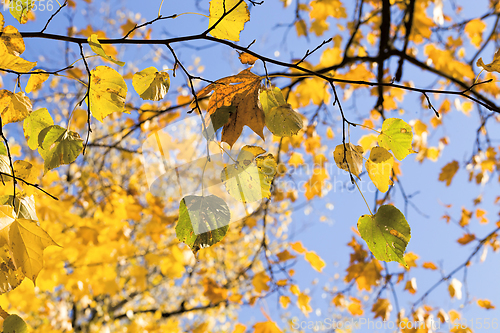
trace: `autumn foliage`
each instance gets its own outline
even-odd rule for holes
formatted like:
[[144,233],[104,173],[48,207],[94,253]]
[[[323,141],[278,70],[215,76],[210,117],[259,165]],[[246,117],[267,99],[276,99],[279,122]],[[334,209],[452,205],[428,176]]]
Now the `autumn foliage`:
[[[468,1],[416,0],[330,0],[296,1],[212,0],[208,3],[193,2],[190,11],[174,13],[166,1],[146,2],[158,14],[143,18],[133,8],[108,8],[105,1],[4,0],[4,12],[0,16],[0,245],[0,314],[4,332],[194,332],[271,333],[324,330],[340,327],[309,327],[311,316],[346,322],[370,320],[395,323],[396,332],[433,332],[436,322],[451,332],[474,332],[479,322],[463,319],[461,304],[433,300],[435,291],[484,313],[495,311],[496,298],[469,294],[466,275],[478,263],[486,265],[487,249],[498,252],[500,223],[490,219],[500,197],[493,195],[499,166],[497,140],[500,57],[497,32],[500,19],[500,2],[484,0],[472,10]],[[417,237],[424,243],[421,220],[431,215],[432,224],[425,237],[433,236],[434,223],[460,231],[451,244],[434,244],[466,253],[460,263],[450,268],[409,250]],[[340,234],[346,253],[322,253],[301,228],[338,219],[351,231]],[[265,37],[244,35],[260,25],[254,17],[267,13],[274,28],[272,38],[282,34],[294,56],[267,53]],[[449,187],[460,193],[466,186],[468,205],[439,198],[439,213],[418,202],[418,197]],[[474,136],[466,150],[452,146],[466,131]],[[325,283],[316,291],[313,286],[330,273],[335,286]],[[221,48],[231,65],[209,50],[213,46]],[[492,316],[481,327],[495,329],[500,325]],[[333,209],[333,202],[342,200],[337,191],[352,202]],[[353,220],[343,219],[340,211],[356,212]],[[338,260],[345,264],[340,274],[331,269]],[[422,273],[430,284],[419,290]],[[259,315],[257,321],[241,315],[246,312]],[[284,24],[277,11],[292,18]],[[195,50],[196,57],[187,56],[184,49]],[[432,173],[420,174],[424,166]],[[409,327],[418,321],[423,327]]]

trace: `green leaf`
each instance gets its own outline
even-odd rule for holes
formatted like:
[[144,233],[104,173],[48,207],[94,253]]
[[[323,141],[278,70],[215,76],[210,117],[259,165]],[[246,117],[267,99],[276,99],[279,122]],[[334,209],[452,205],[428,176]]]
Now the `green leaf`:
[[375,215],[362,215],[358,221],[358,230],[368,245],[369,249],[378,260],[387,261],[395,261],[407,266],[404,257],[404,251],[411,238],[411,229],[403,214],[395,207],[389,205],[384,205],[380,207]]
[[170,78],[168,72],[160,72],[154,67],[150,67],[134,74],[132,81],[135,90],[140,96],[143,100],[147,100],[158,101],[164,98],[169,89],[170,83]]
[[397,118],[388,118],[383,122],[381,134],[378,137],[378,142],[381,147],[391,150],[396,158],[401,161],[408,155],[414,152],[412,148],[412,141],[413,135],[412,128],[405,122],[401,119]]
[[97,34],[93,34],[88,38],[88,42],[92,50],[93,51],[98,55],[105,59],[114,63],[120,66],[124,66],[126,62],[119,61],[110,56],[106,54],[99,41],[98,38]]
[[0,155],[6,155],[8,154],[7,151],[6,147],[3,142],[0,142]]
[[178,239],[188,245],[195,255],[202,248],[211,246],[222,240],[225,236],[227,232],[230,219],[230,212],[226,202],[222,199],[214,195],[204,196],[198,196],[190,195],[183,198],[180,203],[179,214],[179,219],[176,228],[176,234]]
[[[209,19],[209,28],[217,24],[210,32],[211,35],[216,38],[225,39],[233,41],[239,41],[240,33],[243,29],[246,22],[249,21],[250,17],[248,6],[245,1],[240,2],[239,0],[211,0],[209,10],[210,14]],[[232,11],[219,22],[219,19],[226,13],[230,11],[231,9]],[[239,3],[238,7],[233,10],[232,9]]]
[[28,142],[28,145],[30,149],[34,150],[38,148],[38,137],[41,131],[46,128],[55,124],[50,114],[46,108],[42,108],[37,110],[33,112],[25,119],[23,124],[24,134]]
[[57,125],[53,125],[44,129],[40,132],[38,140],[40,148],[38,150],[44,161],[44,168],[46,172],[58,167],[62,164],[69,164],[74,162],[83,149],[83,140],[80,138],[78,133],[67,130]]
[[265,121],[266,125],[271,132],[275,135],[281,137],[289,137],[297,134],[301,130],[303,126],[303,122],[300,114],[293,110],[289,104],[281,106],[277,106],[270,109],[265,116]]
[[277,162],[272,154],[256,158],[256,156],[263,154],[265,150],[257,146],[245,146],[241,150],[235,163],[224,168],[221,173],[221,179],[224,183],[227,191],[232,197],[241,202],[246,203],[255,202],[264,198],[270,198],[271,192],[271,184],[277,171]]
[[13,314],[8,316],[5,320],[3,324],[3,333],[28,333],[28,327],[27,325],[22,318],[15,314]]
[[267,114],[273,107],[287,105],[287,103],[284,98],[281,91],[278,87],[273,87],[273,89],[269,90],[264,90],[260,93],[259,98],[264,113]]
[[28,14],[29,12],[33,7],[36,0],[11,0],[10,5],[9,3],[10,12],[14,18],[16,18],[21,24],[25,24],[27,22],[28,18]]
[[210,121],[205,123],[207,127],[205,132],[203,130],[203,134],[206,139],[213,139],[216,132],[226,124],[228,123],[230,115],[236,111],[236,107],[232,105],[230,106],[223,106],[215,110],[215,112],[209,116]]
[[265,123],[269,130],[275,135],[281,137],[286,137],[296,135],[303,126],[303,122],[299,113],[292,109],[290,105],[285,100],[279,87],[275,87],[270,90],[265,90],[260,93],[259,98],[265,117]]
[[122,76],[118,72],[111,68],[106,66],[99,66],[91,71],[91,78],[89,96],[87,100],[87,104],[90,104],[91,113],[95,118],[101,122],[107,116],[114,112],[123,112],[124,110],[125,100],[127,92],[127,86]]

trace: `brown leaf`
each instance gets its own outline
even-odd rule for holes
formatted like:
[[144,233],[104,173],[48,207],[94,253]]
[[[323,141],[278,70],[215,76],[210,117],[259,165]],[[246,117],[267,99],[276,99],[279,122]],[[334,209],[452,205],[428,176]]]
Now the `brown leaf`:
[[259,105],[258,101],[261,78],[250,71],[251,67],[235,75],[220,79],[201,90],[198,94],[198,98],[204,97],[212,91],[214,91],[210,98],[208,106],[208,113],[212,114],[219,108],[223,106],[234,106],[237,110],[231,114],[228,122],[224,125],[222,133],[222,140],[232,146],[240,136],[245,125],[249,127],[264,140],[263,130],[265,123],[265,119],[264,114]]
[[382,320],[386,321],[389,319],[390,313],[392,310],[392,306],[389,300],[387,299],[379,298],[376,303],[374,303],[372,307],[372,311],[375,315],[374,316],[375,320],[379,316]]
[[442,169],[438,179],[440,181],[444,181],[446,182],[446,186],[450,186],[451,183],[454,176],[458,170],[459,168],[459,163],[456,161],[452,161],[444,166]]

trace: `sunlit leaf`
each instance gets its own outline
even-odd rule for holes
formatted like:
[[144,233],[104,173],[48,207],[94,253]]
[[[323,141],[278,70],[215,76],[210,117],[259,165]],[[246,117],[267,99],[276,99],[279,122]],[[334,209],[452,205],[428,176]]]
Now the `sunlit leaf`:
[[88,42],[92,50],[93,51],[98,55],[105,59],[114,63],[120,66],[124,66],[126,62],[119,61],[110,56],[106,54],[99,41],[98,38],[97,34],[93,34],[88,38]]
[[6,26],[2,32],[1,39],[7,48],[10,54],[17,56],[21,55],[25,50],[25,45],[22,36],[16,28],[12,26]]
[[392,175],[392,170],[394,163],[394,159],[392,155],[385,148],[379,147],[374,147],[371,151],[369,160],[366,161],[365,166],[369,176],[379,191],[386,193],[393,183],[390,178]]
[[485,70],[489,72],[500,72],[500,49],[499,49],[495,52],[494,57],[492,62],[488,64],[484,64],[482,57],[477,60],[476,64],[478,67],[482,67]]
[[[248,10],[248,7],[245,1],[233,0],[211,0],[210,5],[209,28],[217,24],[210,32],[211,35],[216,38],[225,39],[235,41],[239,41],[240,33],[243,29],[245,24],[250,18],[250,14]],[[239,3],[239,4],[235,9],[234,7]],[[229,12],[226,16],[223,15]],[[223,17],[222,21],[218,22]]]
[[254,74],[248,69],[244,70],[236,75],[223,78],[209,85],[200,91],[197,96],[200,98],[207,96],[213,89],[214,93],[210,96],[208,108],[208,113],[212,114],[219,108],[223,106],[234,106],[236,111],[231,114],[228,122],[224,125],[221,139],[232,146],[241,135],[244,126],[248,126],[257,134],[264,139],[263,129],[265,124],[265,117],[258,100],[261,81],[261,77]]
[[123,112],[127,90],[126,84],[122,76],[118,72],[111,68],[106,66],[99,66],[91,71],[91,78],[89,96],[87,101],[90,105],[90,109],[93,116],[98,120],[102,122],[103,119],[114,112]]
[[168,72],[160,72],[154,67],[150,67],[134,74],[132,82],[135,90],[140,96],[143,100],[149,100],[158,101],[164,98],[170,86],[170,78]]
[[363,148],[360,146],[356,146],[350,143],[346,143],[344,147],[344,144],[337,145],[334,151],[334,159],[337,166],[343,170],[348,171],[358,177],[362,171],[363,159]]
[[[39,90],[41,87],[43,82],[44,82],[49,78],[49,74],[45,74],[45,71],[41,70],[36,70],[36,73],[32,74],[31,74],[25,89],[26,93],[30,93],[30,92]],[[41,74],[36,74],[39,73]]]
[[0,113],[2,118],[2,122],[4,125],[10,123],[18,122],[23,120],[29,116],[32,111],[32,106],[31,102],[27,96],[23,92],[13,93],[7,90],[0,90]]
[[412,141],[413,135],[412,128],[405,122],[401,119],[397,118],[389,118],[383,121],[381,134],[378,137],[378,144],[382,147],[392,151],[395,158],[401,161],[408,155],[414,152],[412,148]]
[[228,207],[224,200],[216,196],[212,195],[203,197],[199,196],[190,195],[183,198],[180,204],[179,213],[179,218],[176,229],[177,238],[188,245],[195,255],[201,249],[215,244],[223,239],[227,232],[230,219],[230,212]]
[[44,167],[46,172],[58,167],[63,164],[69,164],[75,161],[82,151],[83,149],[83,142],[78,133],[67,130],[57,125],[52,125],[42,130],[39,135],[38,140],[39,147],[38,151],[44,160]]
[[0,68],[7,69],[20,72],[29,72],[35,65],[36,67],[36,62],[31,62],[10,53],[6,45],[0,40]]
[[36,0],[10,0],[9,8],[12,15],[15,18],[20,22],[18,23],[25,24],[28,20],[28,14],[34,6]]
[[375,215],[362,215],[358,221],[358,230],[363,238],[367,243],[370,250],[378,260],[387,261],[395,261],[407,266],[404,257],[404,251],[411,238],[411,234],[410,227],[404,216],[396,207],[389,205],[384,205],[380,207]]
[[23,125],[24,134],[27,140],[29,148],[33,150],[38,149],[38,137],[41,131],[46,128],[50,126],[55,125],[50,114],[47,109],[43,108],[37,110],[33,112],[24,120]]
[[271,154],[261,157],[256,157],[266,152],[262,148],[255,146],[245,146],[241,150],[235,163],[224,168],[221,173],[221,179],[225,184],[226,189],[232,197],[244,203],[251,203],[265,198],[269,198],[271,194],[270,187],[277,169],[277,164],[275,158]]

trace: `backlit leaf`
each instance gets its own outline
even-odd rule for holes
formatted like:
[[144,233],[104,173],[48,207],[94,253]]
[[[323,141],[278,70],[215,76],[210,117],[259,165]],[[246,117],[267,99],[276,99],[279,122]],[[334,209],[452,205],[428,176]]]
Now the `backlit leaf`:
[[362,171],[363,155],[363,148],[360,146],[356,146],[350,143],[346,143],[345,146],[342,144],[336,146],[334,153],[334,159],[338,167],[345,171],[349,171],[353,174],[358,177]]
[[489,300],[485,299],[484,300],[480,299],[477,302],[477,303],[479,306],[488,310],[493,309],[495,309],[495,306],[491,304],[491,302]]
[[27,96],[23,92],[13,93],[7,90],[0,90],[0,113],[2,118],[2,122],[4,125],[10,123],[18,122],[23,120],[29,116],[32,111],[32,106],[31,102]]
[[[216,38],[225,39],[233,41],[239,41],[240,33],[243,29],[246,22],[250,20],[250,15],[247,4],[243,0],[235,9],[234,7],[238,4],[239,0],[211,0],[210,5],[209,28],[217,24],[210,32],[211,35]],[[223,18],[222,21],[218,22],[223,15],[229,12],[231,12]]]
[[21,24],[25,24],[26,23],[28,19],[28,15],[29,11],[33,8],[36,0],[11,0],[9,6],[10,12],[14,18],[16,18]]
[[488,64],[484,64],[482,57],[477,60],[476,64],[478,67],[482,67],[485,70],[489,72],[500,72],[500,49],[498,50],[497,50],[495,54],[492,62]]
[[397,118],[388,118],[383,122],[381,134],[378,137],[378,144],[382,147],[392,151],[395,158],[401,161],[408,155],[414,152],[412,148],[412,141],[413,135],[412,128],[405,122],[401,119]]
[[24,59],[18,56],[12,55],[7,47],[4,43],[0,41],[0,68],[7,69],[20,72],[29,72],[35,65],[36,67],[36,62],[31,62]]
[[265,115],[265,119],[266,125],[273,134],[280,137],[287,137],[295,135],[301,130],[303,126],[303,122],[301,117],[296,111],[291,108],[290,104],[285,104],[287,105],[278,106],[271,108]]
[[19,268],[20,267],[25,276],[34,282],[43,266],[43,250],[50,245],[57,245],[47,233],[32,220],[22,219],[16,219],[16,221],[11,224],[9,231],[9,240],[13,255],[14,264]]
[[239,59],[242,64],[244,64],[253,65],[258,59],[258,58],[248,53],[244,52],[243,52],[239,54]]
[[24,120],[23,124],[24,134],[28,142],[28,146],[33,150],[38,149],[38,137],[41,131],[46,128],[53,125],[54,123],[50,114],[47,109],[43,108],[37,110],[33,112]]
[[379,191],[386,193],[393,183],[390,178],[392,175],[392,170],[394,163],[394,159],[392,155],[385,148],[379,147],[374,147],[371,151],[369,160],[366,161],[365,166],[369,176]]
[[126,62],[119,61],[110,56],[106,54],[99,41],[98,38],[97,34],[93,34],[88,38],[88,42],[92,50],[93,51],[98,55],[105,59],[114,63],[120,66],[124,66]]
[[230,212],[228,207],[224,200],[216,196],[212,195],[203,197],[199,196],[190,195],[183,198],[180,204],[179,213],[179,219],[175,230],[178,239],[188,245],[195,255],[202,248],[211,246],[222,240],[226,234],[228,229],[228,224],[230,220]]
[[221,140],[227,142],[231,147],[241,135],[244,126],[248,126],[257,134],[262,138],[264,138],[263,130],[265,123],[264,113],[260,107],[258,102],[261,77],[253,74],[249,68],[233,76],[226,77],[216,81],[203,89],[198,94],[197,98],[202,98],[209,94],[212,90],[214,91],[209,100],[208,113],[212,114],[219,108],[223,106],[234,106],[236,111],[231,114],[228,122],[224,125]]
[[322,258],[317,255],[314,251],[309,251],[305,254],[305,258],[314,269],[319,272],[322,272],[323,268],[327,265],[326,264]]
[[16,28],[12,26],[6,26],[2,32],[1,39],[7,48],[10,54],[17,56],[21,55],[25,50],[25,45],[22,36]]
[[58,167],[63,164],[69,164],[74,162],[83,149],[83,142],[78,133],[67,130],[57,125],[52,125],[42,130],[39,135],[38,140],[39,147],[38,151],[44,160],[44,165],[45,173],[48,171]]
[[358,221],[358,230],[363,238],[367,243],[370,250],[378,260],[387,261],[396,261],[406,266],[407,265],[404,259],[404,251],[411,238],[411,232],[410,227],[404,216],[396,207],[389,205],[384,205],[380,207],[375,215],[362,215]]
[[235,163],[224,168],[221,173],[221,179],[225,184],[226,189],[231,196],[237,200],[246,203],[255,202],[264,198],[269,198],[271,194],[270,186],[277,169],[277,164],[275,158],[271,154],[261,157],[256,157],[266,152],[262,148],[255,146],[244,146],[241,150]]
[[154,67],[150,67],[134,74],[132,82],[135,90],[139,94],[142,99],[147,100],[158,101],[164,98],[170,86],[170,78],[168,73],[164,72],[160,72]]
[[91,113],[96,119],[102,122],[103,119],[114,112],[123,112],[127,90],[126,84],[122,76],[118,72],[111,68],[106,66],[99,66],[91,71],[91,78],[89,96],[86,103],[90,104]]
[[[25,89],[26,93],[29,93],[40,89],[43,82],[44,82],[49,78],[49,74],[43,74],[46,72],[42,70],[36,70],[36,73],[32,74],[31,74]],[[39,73],[41,74],[36,74]]]

